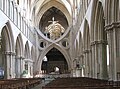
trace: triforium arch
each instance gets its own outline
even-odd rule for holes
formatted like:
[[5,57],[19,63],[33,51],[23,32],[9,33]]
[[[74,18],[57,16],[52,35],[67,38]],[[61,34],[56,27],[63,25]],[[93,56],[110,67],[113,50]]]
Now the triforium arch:
[[[63,49],[57,45],[52,44],[52,45],[47,48],[47,49],[42,52],[40,57],[38,59],[37,69],[40,70],[41,70],[41,67],[43,59],[48,52],[53,48],[55,48],[59,50],[64,56],[67,62],[68,66],[68,70],[70,71],[72,67],[71,63],[72,65],[71,60],[69,56],[66,51],[66,50]],[[38,69],[38,67],[39,67],[39,68]]]
[[93,1],[92,13],[91,17],[92,16],[90,32],[91,38],[90,36],[91,40],[91,43],[90,41],[91,46],[92,56],[92,61],[93,65],[92,63],[93,67],[92,65],[93,73],[93,77],[97,78],[106,79],[107,79],[108,76],[107,71],[107,54],[106,50],[107,52],[106,47],[107,43],[106,38],[106,33],[104,29],[105,24],[104,17],[104,13],[102,3],[97,0]]
[[14,55],[15,57],[14,48],[14,42],[13,35],[10,23],[8,21],[3,27],[1,31],[0,43],[1,41],[0,46],[1,46],[0,51],[1,52],[0,55],[1,62],[0,63],[0,68],[1,66],[4,70],[5,75],[4,76],[5,80],[7,77],[7,79],[12,78],[14,78]]
[[15,48],[16,46],[15,51],[16,54],[15,59],[15,72],[16,76],[14,77],[19,78],[20,78],[23,70],[23,66],[22,62],[24,58],[24,53],[23,40],[21,34],[19,34],[16,40],[16,44]]
[[[38,25],[39,27],[39,22],[41,19],[43,15],[49,8],[54,7],[62,11],[63,13],[67,18],[68,23],[70,26],[72,21],[71,18],[72,20],[71,16],[66,7],[57,1],[52,0],[50,1],[43,5],[43,6],[36,15],[37,16],[39,16],[36,18],[36,22],[35,22],[37,27]],[[57,5],[57,6],[56,7],[56,5]],[[41,14],[40,15],[40,13],[41,13]]]
[[85,71],[84,73],[86,74],[83,74],[87,77],[90,77],[91,75],[91,59],[90,54],[91,56],[90,42],[90,30],[89,25],[87,20],[85,19],[84,23],[84,27],[83,30],[84,28],[83,35],[83,49],[84,61],[85,69],[84,67]]

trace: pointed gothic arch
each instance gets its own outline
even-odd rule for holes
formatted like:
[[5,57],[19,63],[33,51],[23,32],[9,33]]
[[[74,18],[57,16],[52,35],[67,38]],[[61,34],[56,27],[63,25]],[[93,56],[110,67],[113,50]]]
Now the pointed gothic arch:
[[66,51],[67,50],[62,49],[59,45],[51,44],[53,45],[50,45],[47,49],[42,52],[36,62],[36,64],[37,68],[35,69],[40,70],[41,69],[42,61],[46,54],[53,48],[55,48],[61,52],[64,56],[67,62],[68,66],[69,69],[67,70],[71,70],[72,66],[71,63],[72,65],[71,60],[69,56]]
[[[1,31],[1,40],[0,38],[1,42],[1,45],[0,43],[1,47],[0,49],[1,53],[2,54],[3,54],[0,59],[1,59],[1,63],[3,64],[0,64],[1,66],[1,68],[2,66],[5,72],[5,76],[4,74],[5,77],[3,78],[7,79],[8,77],[8,79],[12,77],[13,78],[14,78],[14,74],[11,73],[15,71],[13,70],[12,69],[12,65],[13,67],[12,63],[13,65],[14,63],[13,59],[14,61],[13,57],[14,59],[14,53],[15,55],[14,50],[14,42],[13,35],[10,23],[8,21],[3,27]],[[13,63],[12,62],[13,60]]]
[[15,59],[15,75],[16,73],[15,77],[18,78],[20,78],[22,73],[23,68],[22,64],[24,64],[22,62],[24,58],[24,50],[23,52],[24,49],[23,44],[23,40],[21,34],[19,34],[16,40],[16,44],[15,48],[16,46],[15,50],[16,54]]
[[31,48],[31,58],[34,62],[36,60],[35,57],[35,47],[33,45]]
[[85,19],[84,23],[84,27],[83,38],[84,42],[83,40],[83,45],[84,51],[90,49],[90,30],[89,25],[87,20]]
[[[56,1],[50,1],[48,2],[42,6],[38,13],[36,14],[38,16],[39,15],[39,17],[38,18],[36,18],[36,22],[35,23],[36,23],[36,26],[39,26],[39,22],[41,19],[44,13],[46,12],[48,9],[52,7],[55,7],[57,8],[60,10],[64,13],[64,15],[66,16],[69,23],[68,23],[70,25],[72,23],[72,19],[69,12],[68,11],[65,6],[60,3]],[[57,5],[57,6],[56,6]],[[41,13],[41,14],[40,13]],[[39,14],[40,14],[40,15]]]
[[79,33],[79,54],[80,52],[79,56],[82,55],[83,51],[83,41],[81,31]]
[[85,72],[84,73],[86,74],[83,74],[87,77],[91,76],[91,72],[90,74],[91,68],[91,58],[89,57],[90,53],[90,30],[89,25],[87,20],[85,18],[84,25],[83,38],[83,49],[84,55],[83,53],[84,57],[84,62],[83,60],[85,67]]
[[15,49],[16,53],[16,56],[19,57],[24,57],[24,53],[23,40],[21,34],[19,34],[16,40],[16,51]]
[[[91,20],[91,25],[90,29],[92,30],[90,30],[91,36],[91,40],[90,45],[91,43],[92,58],[92,63],[94,63],[93,67],[92,65],[93,72],[93,76],[97,78],[102,78],[106,79],[105,78],[107,79],[108,76],[107,71],[107,61],[106,54],[107,56],[106,47],[107,42],[106,39],[106,33],[104,28],[105,24],[105,22],[103,18],[104,18],[104,13],[102,3],[100,1],[94,0],[96,1],[93,1],[92,13],[91,17],[92,15]],[[102,54],[103,52],[104,54],[104,55]]]
[[31,58],[29,45],[28,40],[25,45],[24,56],[26,59],[30,59]]
[[[120,56],[117,55],[120,55],[120,41],[118,40],[120,37],[120,26],[119,28],[120,22],[119,23],[120,19],[120,1],[118,0],[106,0],[105,3],[106,6],[105,11],[105,29],[107,33],[108,46],[109,50],[109,72],[108,70],[109,78],[112,80],[119,80],[119,76],[118,78],[120,70],[119,67],[120,59],[119,61],[120,57]],[[112,6],[112,10],[111,8]]]
[[6,45],[5,49],[8,51],[13,51],[13,53],[15,48],[14,45],[14,39],[12,29],[9,21],[7,22],[2,26],[1,35],[2,36],[3,36],[5,42],[4,42]]

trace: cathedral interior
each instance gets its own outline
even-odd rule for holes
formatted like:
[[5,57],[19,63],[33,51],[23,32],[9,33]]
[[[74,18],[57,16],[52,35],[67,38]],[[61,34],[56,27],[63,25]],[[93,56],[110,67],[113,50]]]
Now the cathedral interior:
[[100,79],[106,79],[115,81],[120,80],[120,4],[120,0],[0,0],[0,78],[4,79],[23,78],[44,77],[52,75],[56,77],[86,77]]

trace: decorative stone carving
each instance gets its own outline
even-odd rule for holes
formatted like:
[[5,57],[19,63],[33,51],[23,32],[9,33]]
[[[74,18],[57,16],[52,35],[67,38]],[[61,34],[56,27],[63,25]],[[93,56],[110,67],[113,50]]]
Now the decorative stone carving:
[[59,21],[55,21],[54,18],[53,16],[52,21],[48,21],[51,22],[52,22],[49,26],[44,29],[46,29],[44,33],[47,34],[51,35],[50,36],[50,39],[55,40],[59,38],[65,31],[65,29],[61,26],[62,25],[57,22]]
[[120,22],[113,22],[112,24],[105,26],[105,30],[107,31],[111,30],[115,30],[112,28],[120,28]]

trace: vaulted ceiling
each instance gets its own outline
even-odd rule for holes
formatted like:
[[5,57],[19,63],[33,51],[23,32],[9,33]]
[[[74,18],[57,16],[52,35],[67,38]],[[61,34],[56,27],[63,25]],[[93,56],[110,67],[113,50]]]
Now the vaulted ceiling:
[[[73,1],[75,0],[31,0],[31,12],[33,17],[31,18],[36,17],[34,19],[36,27],[40,28],[39,27],[39,24],[41,20],[41,19],[47,10],[48,11],[49,10],[49,12],[47,12],[46,16],[47,15],[48,17],[48,14],[54,13],[51,11],[54,11],[62,15],[63,13],[64,18],[65,16],[69,25],[72,23],[72,15]],[[48,9],[52,8],[53,7],[58,8],[55,10],[50,10]],[[33,15],[34,13],[34,17]],[[45,18],[45,16],[43,17]],[[57,10],[59,11],[56,11]]]
[[53,1],[55,1],[60,3],[64,6],[66,7],[70,14],[71,14],[72,7],[73,3],[73,0],[32,0],[31,3],[31,5],[36,7],[36,12],[37,14],[40,9],[41,8],[47,3]]

